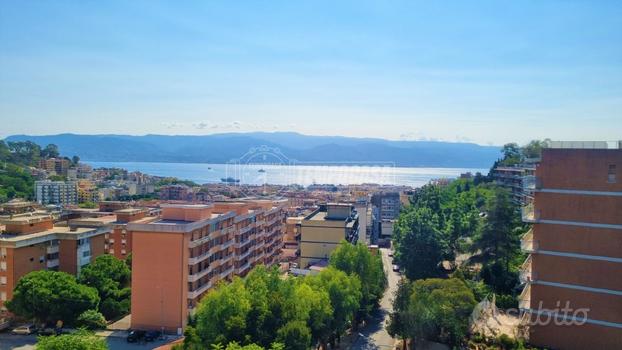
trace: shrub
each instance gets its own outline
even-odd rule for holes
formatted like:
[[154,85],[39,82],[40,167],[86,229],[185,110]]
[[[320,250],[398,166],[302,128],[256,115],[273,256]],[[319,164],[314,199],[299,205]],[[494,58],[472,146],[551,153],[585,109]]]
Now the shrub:
[[80,326],[90,330],[103,329],[106,327],[106,320],[102,314],[96,310],[87,310],[78,316],[77,321],[78,326]]

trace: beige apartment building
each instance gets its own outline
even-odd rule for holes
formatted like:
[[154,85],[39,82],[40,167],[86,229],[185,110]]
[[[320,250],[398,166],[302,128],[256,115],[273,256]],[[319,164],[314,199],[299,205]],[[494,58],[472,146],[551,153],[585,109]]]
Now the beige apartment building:
[[357,243],[359,232],[359,224],[358,215],[351,204],[328,203],[330,204],[322,205],[318,209],[303,219],[300,224],[300,234],[298,256],[299,267],[303,269],[314,263],[323,262],[327,261],[334,249],[344,240],[353,243]]
[[257,200],[242,200],[233,202],[219,202],[207,205],[189,204],[162,204],[160,215],[149,220],[128,223],[126,228],[132,237],[132,327],[139,329],[161,329],[167,332],[181,333],[186,325],[188,315],[193,313],[200,299],[221,281],[227,281],[236,276],[244,276],[256,265],[273,265],[278,263],[282,244],[286,206],[287,201]]
[[537,346],[558,349],[622,349],[622,142],[608,143],[577,143],[553,142],[550,147],[543,150],[540,164],[536,167],[535,176],[529,180],[534,191],[533,202],[523,209],[523,219],[533,224],[533,228],[523,237],[522,248],[531,254],[523,266],[520,278],[527,284],[521,295],[520,308],[530,315],[529,342]]

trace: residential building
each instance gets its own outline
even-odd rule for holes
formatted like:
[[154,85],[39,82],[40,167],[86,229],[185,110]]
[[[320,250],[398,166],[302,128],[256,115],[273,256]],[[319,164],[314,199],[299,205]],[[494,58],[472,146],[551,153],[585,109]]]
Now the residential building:
[[39,168],[46,170],[47,172],[62,176],[67,176],[67,171],[72,163],[68,159],[60,158],[50,158],[46,159],[40,159],[39,164]]
[[53,217],[47,214],[35,213],[29,213],[2,219],[1,223],[6,227],[0,236],[0,314],[7,317],[6,309],[4,303],[11,299],[14,288],[20,278],[30,272],[40,270],[60,270],[75,275],[79,273],[81,267],[89,263],[96,257],[104,253],[104,236],[109,229],[108,227],[92,228],[85,228],[73,226],[54,226]]
[[400,192],[381,192],[379,193],[373,193],[371,200],[372,205],[379,209],[379,220],[392,220],[396,219],[399,215],[401,207]]
[[525,163],[514,166],[498,166],[492,169],[491,174],[493,181],[498,185],[510,191],[513,201],[518,204],[522,205],[531,200],[533,195],[529,181],[533,177],[538,159],[531,159]]
[[359,237],[359,221],[357,212],[351,204],[337,203],[329,203],[320,207],[302,220],[300,226],[300,237],[299,244],[298,263],[300,268],[306,268],[312,264],[327,261],[330,255],[335,248],[344,241],[356,243]]
[[39,204],[46,205],[50,204],[63,206],[76,205],[78,202],[78,187],[76,181],[55,181],[45,180],[43,181],[35,181],[35,196],[36,200]]
[[191,190],[188,186],[184,185],[168,185],[166,186],[162,186],[159,191],[159,195],[160,199],[165,200],[175,200],[184,201],[188,200],[191,194]]
[[371,199],[372,207],[372,241],[380,243],[384,245],[388,243],[393,231],[393,225],[400,212],[402,202],[400,192],[379,192],[373,194]]
[[287,217],[285,227],[285,231],[283,239],[284,243],[282,253],[282,257],[283,261],[292,262],[297,262],[297,258],[296,253],[299,247],[300,233],[300,229],[302,220],[304,220],[305,216],[296,216],[294,217]]
[[161,204],[161,214],[148,220],[128,223],[126,229],[132,238],[132,328],[154,329],[181,334],[186,325],[189,314],[193,313],[200,299],[220,281],[229,280],[234,276],[245,276],[256,264],[270,266],[279,262],[285,218],[286,201],[258,200],[245,199],[233,202],[219,202],[207,205],[191,204]]
[[533,200],[523,208],[523,220],[533,224],[532,229],[522,238],[522,248],[530,254],[521,271],[521,280],[526,284],[520,299],[520,308],[530,316],[529,343],[540,347],[560,349],[622,349],[622,142],[610,143],[552,142],[548,148],[543,149],[541,160],[532,179]]

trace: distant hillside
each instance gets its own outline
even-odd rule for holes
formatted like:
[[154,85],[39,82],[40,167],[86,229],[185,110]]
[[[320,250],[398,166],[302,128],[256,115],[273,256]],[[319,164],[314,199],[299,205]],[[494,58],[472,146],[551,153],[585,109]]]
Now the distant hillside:
[[458,143],[423,141],[393,141],[381,139],[322,136],[311,136],[288,132],[279,132],[273,133],[258,132],[254,133],[233,133],[198,136],[179,136],[157,135],[134,136],[122,135],[87,135],[65,134],[41,136],[15,135],[8,137],[5,141],[19,141],[30,140],[42,146],[52,143],[59,147],[63,155],[78,155],[81,159],[91,161],[134,161],[157,162],[214,163],[224,163],[244,155],[250,148],[264,145],[279,148],[284,155],[299,162],[333,163],[338,162],[351,163],[362,162],[392,162],[398,166],[425,167],[461,167],[488,168],[500,156],[499,147],[483,146],[470,143]]

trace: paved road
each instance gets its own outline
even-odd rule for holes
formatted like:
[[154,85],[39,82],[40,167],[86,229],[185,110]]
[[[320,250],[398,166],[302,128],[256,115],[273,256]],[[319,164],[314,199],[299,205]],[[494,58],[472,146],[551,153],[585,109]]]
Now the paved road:
[[389,250],[385,248],[380,249],[382,256],[383,262],[388,279],[388,287],[380,303],[380,307],[367,326],[360,330],[359,337],[350,349],[370,350],[374,349],[378,350],[383,349],[395,349],[395,339],[390,336],[386,330],[386,325],[389,320],[389,315],[392,310],[392,300],[397,287],[400,276],[396,273],[392,271],[392,258],[388,257]]

